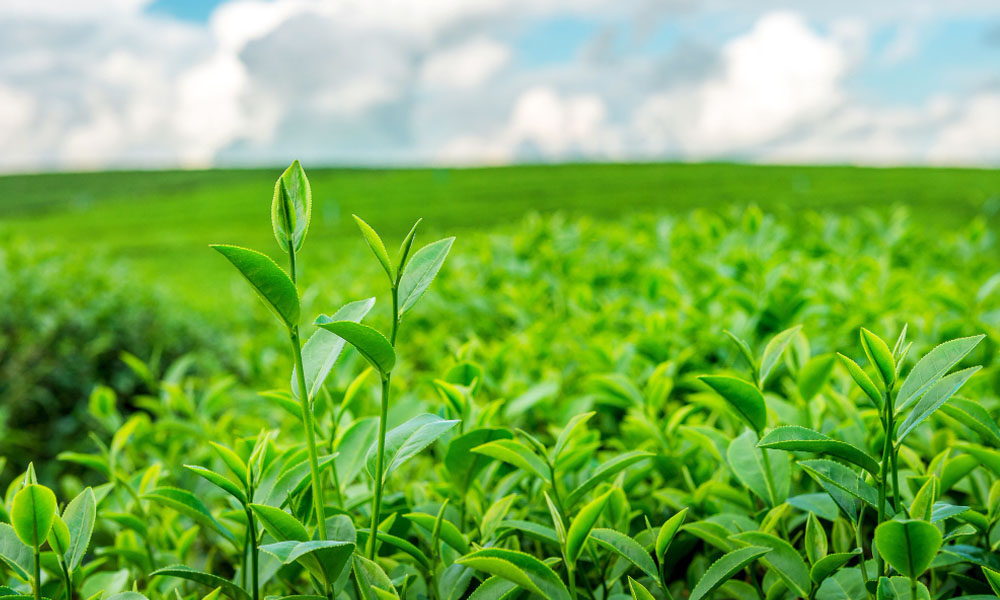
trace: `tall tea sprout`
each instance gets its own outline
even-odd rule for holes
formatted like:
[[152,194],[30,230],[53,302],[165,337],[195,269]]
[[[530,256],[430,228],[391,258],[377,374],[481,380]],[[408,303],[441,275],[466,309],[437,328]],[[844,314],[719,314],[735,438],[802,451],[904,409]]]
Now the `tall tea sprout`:
[[[354,216],[364,238],[388,277],[392,301],[391,325],[388,338],[373,328],[358,323],[322,316],[315,322],[318,326],[341,337],[353,346],[380,373],[381,387],[380,415],[377,445],[374,456],[372,513],[369,534],[368,556],[371,561],[375,556],[385,481],[391,471],[454,425],[456,421],[444,421],[432,415],[420,415],[393,431],[392,442],[387,452],[387,418],[390,399],[390,380],[396,361],[395,349],[398,331],[403,315],[413,308],[426,291],[443,264],[454,240],[453,236],[431,243],[410,255],[411,249],[419,220],[413,226],[402,242],[395,261],[390,258],[382,240],[375,230],[359,217]],[[387,466],[387,453],[391,455]],[[367,463],[373,462],[370,454]]]
[[[266,255],[249,249],[226,245],[211,245],[237,268],[263,302],[285,327],[289,337],[294,364],[291,387],[293,395],[298,397],[305,431],[311,479],[312,496],[319,540],[326,539],[325,497],[319,467],[312,402],[344,347],[342,340],[322,330],[317,331],[303,346],[300,334],[300,300],[297,287],[297,254],[301,249],[308,229],[311,213],[311,188],[305,172],[296,160],[277,180],[272,198],[271,217],[274,234],[279,246],[288,256],[289,269],[287,273]],[[334,315],[342,321],[359,321],[371,309],[374,299],[349,303]]]

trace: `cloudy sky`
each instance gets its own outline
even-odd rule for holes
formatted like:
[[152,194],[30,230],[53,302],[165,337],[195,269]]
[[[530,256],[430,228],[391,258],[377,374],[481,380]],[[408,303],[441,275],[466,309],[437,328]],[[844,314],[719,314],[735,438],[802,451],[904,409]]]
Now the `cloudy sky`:
[[1000,165],[1000,3],[995,0],[861,0],[780,2],[727,0],[0,0],[0,172],[104,168],[282,164],[297,156],[309,164],[501,164],[515,162],[725,159],[753,162]]

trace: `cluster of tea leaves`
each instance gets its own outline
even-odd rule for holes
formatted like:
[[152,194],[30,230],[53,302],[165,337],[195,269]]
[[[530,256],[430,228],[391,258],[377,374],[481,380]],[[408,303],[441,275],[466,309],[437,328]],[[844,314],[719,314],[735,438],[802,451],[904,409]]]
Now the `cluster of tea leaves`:
[[[303,332],[328,331],[343,338],[327,376],[298,394],[282,329],[246,286],[244,304],[232,307],[248,367],[239,375],[194,376],[189,359],[160,370],[130,358],[149,390],[125,404],[102,386],[88,397],[92,443],[60,455],[80,475],[40,482],[33,469],[12,476],[0,510],[0,595],[58,599],[341,598],[756,599],[993,598],[1000,594],[1000,443],[997,354],[1000,331],[1000,265],[996,235],[983,221],[946,232],[913,225],[905,214],[808,215],[784,223],[751,207],[724,215],[705,211],[604,221],[533,218],[509,234],[460,237],[420,303],[396,320],[384,275],[398,283],[407,254],[363,227],[351,255],[313,260],[299,275]],[[290,330],[295,319],[267,263],[243,254],[242,272]],[[330,329],[308,328],[314,317],[366,296],[376,296],[375,309],[317,321]],[[382,461],[375,455],[391,371],[391,393]],[[358,319],[378,330],[400,332],[389,350]],[[291,233],[308,210],[275,221]],[[310,238],[303,252],[322,254],[322,239]],[[261,228],[272,196],[262,189]],[[275,226],[278,242],[301,244]],[[429,242],[417,231],[414,251]]]

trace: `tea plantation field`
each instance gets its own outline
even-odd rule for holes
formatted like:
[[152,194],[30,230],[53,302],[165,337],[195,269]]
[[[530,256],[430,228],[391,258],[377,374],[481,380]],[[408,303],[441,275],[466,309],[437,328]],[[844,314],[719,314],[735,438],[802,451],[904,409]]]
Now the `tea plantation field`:
[[462,170],[279,170],[41,175],[0,177],[0,597],[77,600],[327,599],[780,600],[994,599],[1000,589],[1000,171],[650,164],[541,166]]

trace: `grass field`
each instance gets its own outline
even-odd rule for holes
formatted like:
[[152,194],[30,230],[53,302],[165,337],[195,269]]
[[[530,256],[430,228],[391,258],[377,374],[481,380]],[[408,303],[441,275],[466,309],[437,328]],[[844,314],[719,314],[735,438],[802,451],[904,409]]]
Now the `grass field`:
[[[755,204],[773,213],[792,215],[802,208],[857,209],[908,205],[919,222],[960,225],[978,214],[1000,215],[1000,171],[955,169],[754,166],[723,164],[634,164],[620,165],[519,166],[506,168],[377,170],[309,169],[314,198],[310,243],[337,251],[345,238],[353,244],[356,231],[349,215],[358,212],[391,239],[402,236],[416,218],[423,217],[431,233],[492,229],[516,222],[531,212],[561,212],[615,218],[634,212],[656,212]],[[205,307],[198,292],[206,279],[232,276],[204,245],[218,240],[271,250],[271,233],[265,222],[276,169],[23,175],[0,177],[0,223],[15,234],[83,252],[105,252],[132,265],[144,278],[160,282],[198,307]]]

